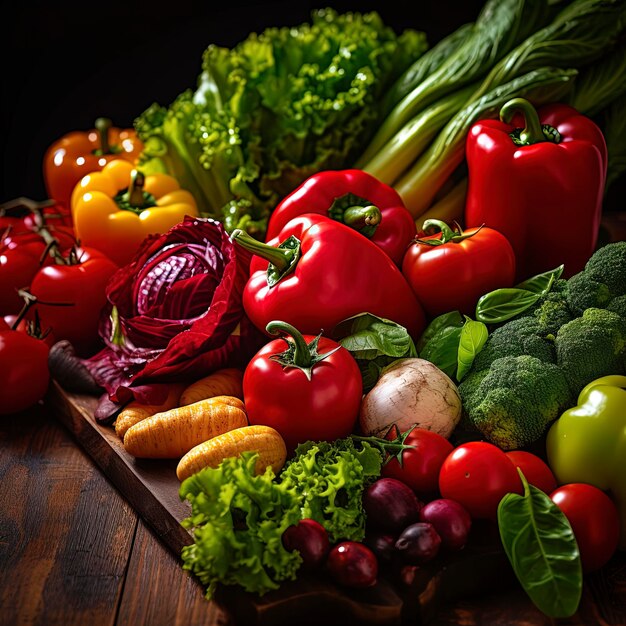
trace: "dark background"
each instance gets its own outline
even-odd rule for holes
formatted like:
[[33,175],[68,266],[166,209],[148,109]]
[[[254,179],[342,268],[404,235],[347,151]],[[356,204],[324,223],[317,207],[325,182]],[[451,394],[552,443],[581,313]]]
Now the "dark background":
[[462,24],[475,19],[483,3],[454,0],[412,4],[390,0],[257,2],[234,0],[220,2],[177,0],[134,3],[109,0],[101,3],[49,1],[17,2],[2,11],[0,30],[2,93],[0,164],[2,172],[1,202],[22,195],[40,199],[45,197],[41,167],[44,152],[53,141],[69,131],[91,128],[98,115],[111,118],[116,126],[130,127],[135,117],[153,102],[168,104],[184,89],[195,86],[200,70],[202,52],[210,43],[231,47],[254,31],[259,32],[267,27],[296,25],[309,20],[311,10],[331,6],[340,11],[378,11],[385,22],[397,32],[409,27],[426,32],[431,45]]

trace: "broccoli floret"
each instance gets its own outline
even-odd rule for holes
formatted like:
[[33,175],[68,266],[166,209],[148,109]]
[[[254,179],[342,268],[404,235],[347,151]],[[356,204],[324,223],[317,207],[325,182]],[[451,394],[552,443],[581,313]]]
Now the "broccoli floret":
[[615,296],[626,295],[626,241],[621,241],[608,244],[597,250],[591,257],[587,263],[584,271],[588,274],[595,280],[606,285],[615,298]]
[[555,345],[558,365],[564,373],[572,391],[576,395],[592,380],[607,375],[624,373],[624,364],[626,349],[626,320],[617,313],[602,309],[592,308],[585,311],[582,316],[575,319],[561,327],[555,338]]
[[612,299],[626,294],[626,242],[622,241],[608,244],[596,251],[588,261],[583,271],[571,277],[568,282],[567,293],[567,300],[570,307],[577,315],[581,315],[587,308],[607,308]]
[[621,317],[626,319],[626,295],[622,295],[612,299],[608,306],[607,305],[606,310],[619,314]]
[[468,421],[480,431],[485,438],[505,450],[520,448],[529,445],[540,438],[550,423],[571,403],[572,395],[563,371],[555,365],[528,355],[505,357],[495,360],[487,370],[473,372],[458,386]]
[[481,370],[490,366],[495,360],[503,357],[512,356],[530,355],[546,362],[554,363],[556,359],[552,342],[545,338],[546,334],[535,317],[523,317],[508,322],[492,332],[484,346],[477,356],[474,365],[474,370]]

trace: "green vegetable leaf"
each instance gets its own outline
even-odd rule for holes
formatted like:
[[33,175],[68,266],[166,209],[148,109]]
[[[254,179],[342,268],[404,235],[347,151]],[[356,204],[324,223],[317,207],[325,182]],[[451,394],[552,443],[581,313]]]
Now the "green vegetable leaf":
[[206,595],[210,600],[218,583],[229,585],[239,585],[248,591],[262,594],[272,589],[277,589],[282,580],[294,579],[302,560],[298,552],[289,552],[282,546],[282,534],[289,526],[300,521],[299,498],[285,486],[274,482],[274,474],[269,466],[263,475],[255,476],[256,453],[244,453],[241,457],[225,459],[217,469],[206,468],[185,480],[180,486],[180,497],[191,502],[192,515],[182,522],[183,527],[193,529],[194,543],[182,549],[183,568],[192,572],[207,588]]
[[362,505],[362,496],[365,486],[380,475],[382,463],[382,454],[364,441],[358,450],[350,438],[331,442],[307,442],[297,447],[294,458],[286,465],[279,477],[281,486],[291,493],[295,493],[300,503],[300,514],[302,518],[312,518],[324,526],[332,543],[343,539],[361,541],[365,532],[365,518]]
[[460,382],[470,370],[476,356],[483,347],[488,337],[488,331],[486,325],[481,322],[472,320],[466,316],[466,321],[461,330],[458,349],[456,379]]
[[554,282],[560,278],[564,269],[564,265],[561,265],[554,269],[534,276],[516,285],[516,288],[525,290],[543,295],[550,290]]
[[535,605],[548,616],[554,618],[571,617],[577,610],[582,592],[582,570],[579,551],[572,529],[567,519],[554,502],[543,492],[527,482],[522,472],[518,469],[524,488],[524,496],[509,492],[501,501],[498,508],[498,523],[503,546],[520,583]]
[[464,319],[459,311],[453,311],[438,316],[432,320],[426,328],[418,341],[416,348],[420,353],[435,335],[445,327],[461,327],[464,323]]
[[459,345],[462,331],[462,327],[454,326],[445,326],[436,333],[420,353],[420,358],[430,361],[434,364],[451,378],[454,378],[458,364],[458,357]]
[[521,313],[537,302],[542,297],[542,293],[534,293],[524,289],[510,288],[496,290],[482,296],[478,301],[476,308],[475,316],[477,320],[487,324],[494,324],[506,321]]
[[402,326],[392,321],[378,317],[369,313],[363,313],[342,321],[335,329],[333,334],[342,346],[351,352],[359,365],[363,378],[364,390],[367,391],[374,386],[380,375],[380,371],[394,360],[399,358],[416,357],[417,353],[414,343],[407,330]]

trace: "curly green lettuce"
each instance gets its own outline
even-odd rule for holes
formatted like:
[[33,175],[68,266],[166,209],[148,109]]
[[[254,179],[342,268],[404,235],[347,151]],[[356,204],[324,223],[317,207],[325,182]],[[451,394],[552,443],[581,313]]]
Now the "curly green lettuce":
[[231,49],[210,45],[205,52],[196,91],[186,90],[167,108],[154,103],[135,122],[135,127],[145,146],[140,163],[145,171],[165,171],[177,177],[182,187],[193,193],[202,213],[223,220],[228,231],[243,227],[253,234],[264,232],[266,219],[276,203],[312,174],[325,169],[339,169],[350,166],[365,145],[379,121],[382,96],[399,75],[424,52],[427,46],[424,34],[408,29],[399,35],[383,23],[378,13],[340,13],[328,8],[312,12],[311,22],[290,28],[269,28],[259,34],[253,33]]
[[300,500],[302,518],[312,518],[326,528],[331,543],[341,540],[361,541],[365,533],[365,516],[362,504],[362,495],[366,485],[380,475],[382,460],[381,453],[364,441],[358,449],[350,438],[331,442],[307,442],[298,446],[294,457],[283,470],[280,476],[280,484],[297,494]]
[[189,501],[192,509],[191,516],[182,522],[183,526],[193,530],[194,543],[182,549],[183,568],[192,572],[207,587],[206,596],[211,599],[218,583],[228,585],[239,585],[247,591],[262,594],[278,587],[281,581],[294,579],[302,561],[299,553],[286,551],[282,543],[282,535],[286,528],[300,520],[299,499],[292,491],[274,481],[274,474],[269,466],[263,475],[255,476],[256,453],[244,453],[241,457],[225,459],[217,469],[207,468],[186,479],[180,487],[180,497]]

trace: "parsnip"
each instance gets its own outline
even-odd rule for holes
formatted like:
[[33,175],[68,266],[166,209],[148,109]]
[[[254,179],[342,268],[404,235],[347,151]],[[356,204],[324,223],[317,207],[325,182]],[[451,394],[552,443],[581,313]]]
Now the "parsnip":
[[188,477],[206,467],[216,468],[225,458],[238,456],[245,451],[259,452],[255,468],[257,475],[263,473],[267,466],[271,466],[275,474],[279,472],[285,463],[287,454],[285,442],[276,430],[268,426],[256,425],[242,427],[222,434],[200,444],[188,452],[180,461],[177,468],[177,476],[181,482]]
[[123,440],[125,433],[130,427],[151,416],[161,412],[167,411],[179,406],[179,402],[186,385],[181,383],[175,383],[170,385],[166,399],[159,405],[150,405],[142,404],[136,401],[130,403],[121,411],[116,420],[114,426],[116,434]]
[[145,419],[128,429],[124,437],[124,446],[127,452],[138,458],[167,458],[178,459],[198,444],[229,431],[247,425],[247,417],[240,399],[221,396],[212,398],[157,414]]
[[195,382],[187,387],[183,392],[180,399],[180,406],[191,404],[207,398],[221,395],[237,397],[243,400],[243,389],[242,385],[243,375],[242,371],[235,368],[227,368],[215,372]]

